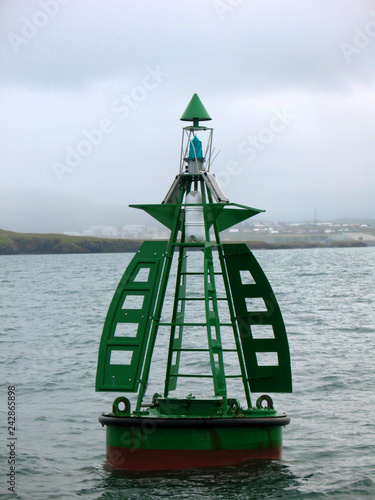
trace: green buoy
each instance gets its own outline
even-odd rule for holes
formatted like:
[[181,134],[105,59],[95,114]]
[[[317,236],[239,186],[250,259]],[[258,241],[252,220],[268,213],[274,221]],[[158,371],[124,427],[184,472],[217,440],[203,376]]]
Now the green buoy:
[[[107,460],[114,468],[131,471],[173,470],[177,469],[238,464],[253,459],[279,459],[282,453],[282,428],[291,421],[288,416],[275,410],[270,396],[262,393],[292,392],[289,346],[283,319],[274,293],[258,262],[244,243],[221,243],[220,232],[262,211],[254,208],[229,202],[210,169],[211,165],[213,128],[201,127],[198,122],[212,119],[195,93],[180,120],[194,122],[183,129],[183,133],[179,171],[161,204],[131,205],[147,212],[170,230],[170,241],[145,241],[129,264],[115,292],[106,317],[99,349],[96,383],[96,390],[118,392],[111,412],[102,414],[98,420],[107,429]],[[158,338],[167,346],[163,364],[164,380],[150,380],[151,364],[158,348]],[[147,400],[147,389],[151,382],[160,389]],[[134,410],[125,394],[137,395]],[[167,292],[168,284],[173,285],[172,307]],[[205,143],[197,137],[197,133],[206,135]],[[251,392],[260,394],[253,403]],[[186,391],[184,396],[179,391],[181,386]]]

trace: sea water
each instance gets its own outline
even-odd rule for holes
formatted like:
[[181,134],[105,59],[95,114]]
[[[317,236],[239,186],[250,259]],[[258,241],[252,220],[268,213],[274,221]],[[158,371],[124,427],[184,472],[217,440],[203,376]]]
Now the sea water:
[[[269,498],[375,498],[375,248],[346,249],[266,250],[254,252],[272,284],[285,320],[291,353],[294,393],[290,394],[272,394],[276,408],[289,414],[292,422],[284,429],[283,459],[279,461],[257,462],[235,467],[158,473],[132,474],[112,471],[105,462],[105,431],[98,422],[99,413],[110,410],[116,393],[94,393],[97,354],[103,322],[115,288],[131,258],[131,254],[4,256],[0,257],[0,411],[1,445],[0,492],[6,498],[39,499],[66,499],[80,497],[90,499],[129,499],[184,498],[188,499]],[[12,437],[8,424],[8,387],[15,387],[15,431]],[[160,379],[160,391],[163,387],[164,367],[160,360],[153,364],[153,381]],[[9,491],[10,460],[14,459],[15,494]],[[9,443],[14,444],[15,454],[11,456]]]

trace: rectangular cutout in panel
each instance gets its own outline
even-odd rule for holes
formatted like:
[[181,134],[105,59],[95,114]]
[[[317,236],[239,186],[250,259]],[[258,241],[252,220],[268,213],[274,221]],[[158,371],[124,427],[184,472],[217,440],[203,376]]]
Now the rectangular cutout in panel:
[[249,270],[241,270],[239,271],[240,273],[241,282],[243,285],[254,284],[255,284],[255,281],[252,276]]
[[114,337],[119,338],[117,337],[128,338],[135,338],[137,335],[138,324],[136,323],[122,323],[118,322],[116,325],[115,334],[114,332]]
[[142,309],[144,300],[144,295],[126,295],[122,308],[123,309]]
[[267,308],[265,303],[262,297],[253,297],[251,298],[245,297],[246,308],[248,312],[267,312]]
[[134,351],[128,350],[112,350],[111,352],[110,361],[110,365],[130,365],[132,360],[133,352]]
[[262,324],[254,325],[256,324],[252,325],[251,326],[251,330],[253,339],[273,339],[275,338],[273,329],[272,325],[268,324]]
[[220,356],[216,353],[213,354],[214,359],[215,369],[218,371],[220,368],[219,357]]
[[177,361],[177,352],[175,352],[177,351],[173,352],[171,365],[174,366],[176,365]]
[[144,268],[140,268],[133,281],[134,282],[142,282],[144,283],[148,282],[150,272],[150,268],[148,268],[142,267]]
[[278,352],[256,352],[256,354],[257,362],[258,366],[268,366],[266,367],[273,366],[279,366],[278,356]]

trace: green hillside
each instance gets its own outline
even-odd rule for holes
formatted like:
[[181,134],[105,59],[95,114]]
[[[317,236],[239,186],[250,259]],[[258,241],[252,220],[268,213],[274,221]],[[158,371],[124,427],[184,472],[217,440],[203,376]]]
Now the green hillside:
[[129,252],[135,252],[140,246],[141,242],[137,240],[129,240],[91,237],[73,236],[58,234],[18,233],[0,229],[0,255],[31,254],[52,254],[75,253],[106,253]]
[[[136,252],[139,248],[142,242],[139,240],[130,240],[107,238],[76,236],[71,236],[59,234],[19,233],[0,229],[0,255],[35,254],[68,254],[91,253],[113,253]],[[263,241],[246,241],[250,249],[275,249],[308,248],[345,247],[362,246],[366,246],[366,244],[354,241],[344,242],[336,242],[329,244],[314,242],[295,241],[293,242],[282,242],[284,241],[270,243]]]

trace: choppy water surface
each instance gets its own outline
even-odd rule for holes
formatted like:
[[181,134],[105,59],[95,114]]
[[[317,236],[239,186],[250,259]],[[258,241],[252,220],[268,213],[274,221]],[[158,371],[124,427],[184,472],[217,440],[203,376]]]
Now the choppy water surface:
[[[0,408],[1,436],[1,475],[0,492],[6,493],[7,453],[6,389],[9,384],[16,387],[17,406],[16,493],[9,498],[42,499],[66,499],[75,497],[108,499],[201,498],[375,498],[375,248],[340,249],[258,251],[254,253],[270,280],[280,304],[287,328],[291,352],[294,389],[293,394],[274,394],[275,407],[291,416],[291,424],[284,429],[284,459],[279,462],[261,462],[216,470],[197,470],[152,474],[128,474],[111,472],[105,462],[105,432],[96,420],[99,414],[110,409],[115,394],[94,393],[97,354],[102,326],[111,297],[131,255],[82,255],[4,256],[0,258],[0,375],[2,383]],[[163,382],[163,367],[153,364],[154,375]]]

